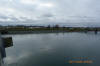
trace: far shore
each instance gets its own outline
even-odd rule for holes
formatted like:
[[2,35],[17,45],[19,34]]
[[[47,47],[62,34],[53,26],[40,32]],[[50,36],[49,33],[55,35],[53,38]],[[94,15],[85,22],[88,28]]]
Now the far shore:
[[37,28],[31,27],[32,28],[28,27],[1,27],[0,30],[1,33],[4,34],[20,34],[33,33],[56,33],[63,32],[61,33],[68,32],[83,32],[88,33],[86,32],[94,31],[96,34],[99,30],[100,32],[100,30],[99,26],[98,29],[96,26],[95,28],[91,27],[41,27]]

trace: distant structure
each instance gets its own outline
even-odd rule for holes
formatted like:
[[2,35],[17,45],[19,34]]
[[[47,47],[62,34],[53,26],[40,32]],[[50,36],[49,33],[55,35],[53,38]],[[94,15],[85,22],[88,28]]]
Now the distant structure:
[[48,24],[47,28],[51,28],[50,24],[49,26]]
[[95,29],[94,33],[95,32],[96,35],[98,33],[98,29]]
[[55,28],[59,28],[59,27],[58,23],[56,26],[55,24]]
[[13,46],[12,38],[11,37],[7,37],[3,38],[1,36],[1,32],[0,35],[0,66],[3,66],[3,58],[7,56],[6,55],[5,48],[12,46]]

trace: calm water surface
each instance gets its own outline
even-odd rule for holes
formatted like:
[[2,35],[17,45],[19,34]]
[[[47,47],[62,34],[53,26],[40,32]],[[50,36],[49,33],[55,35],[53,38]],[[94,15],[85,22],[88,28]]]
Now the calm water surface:
[[[5,59],[5,64],[8,66],[99,66],[100,64],[100,33],[96,34],[92,33],[94,32],[84,33],[80,33],[75,32],[71,33],[48,33],[32,34],[25,34],[9,35],[6,36],[12,36],[13,40],[13,42],[14,46],[6,49],[7,57]],[[80,57],[87,57],[94,61],[92,64],[69,64],[68,61],[69,60],[72,58],[77,58]]]

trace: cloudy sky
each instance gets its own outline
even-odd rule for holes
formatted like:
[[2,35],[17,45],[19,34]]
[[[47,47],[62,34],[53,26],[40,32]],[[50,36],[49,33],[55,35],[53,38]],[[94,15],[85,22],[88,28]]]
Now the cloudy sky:
[[45,25],[52,24],[50,25],[57,24],[69,26],[100,26],[99,23],[100,25],[100,1],[98,0],[0,0],[0,25],[10,25],[23,24],[30,25],[28,24],[39,25]]

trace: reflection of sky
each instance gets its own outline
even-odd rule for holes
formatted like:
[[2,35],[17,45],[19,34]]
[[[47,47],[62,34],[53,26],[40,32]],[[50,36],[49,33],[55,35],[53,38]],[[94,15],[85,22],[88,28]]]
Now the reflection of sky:
[[[95,56],[99,58],[100,53],[97,52],[99,52],[99,48],[100,44],[99,46],[100,40],[99,42],[100,38],[98,33],[98,35],[92,34],[94,33],[89,34],[79,33],[67,33],[63,34],[59,33],[60,34],[56,34],[50,33],[52,34],[33,34],[19,35],[15,35],[11,36],[13,37],[14,46],[10,48],[8,48],[6,49],[7,53],[7,57],[5,58],[5,62],[9,64],[17,63],[20,66],[52,66],[50,65],[57,66],[66,66],[66,60],[65,60],[67,56],[73,57],[74,56],[80,57],[81,56]],[[97,60],[99,59],[95,59]],[[95,61],[97,62],[99,61]],[[13,64],[12,66],[14,66]]]
[[29,24],[42,25],[40,24],[44,25],[51,24],[57,24],[58,22],[58,24],[78,26],[100,26],[99,23],[100,25],[100,5],[99,0],[0,0],[0,24],[4,25],[11,24],[15,25],[16,24]]

